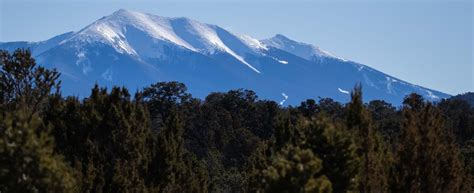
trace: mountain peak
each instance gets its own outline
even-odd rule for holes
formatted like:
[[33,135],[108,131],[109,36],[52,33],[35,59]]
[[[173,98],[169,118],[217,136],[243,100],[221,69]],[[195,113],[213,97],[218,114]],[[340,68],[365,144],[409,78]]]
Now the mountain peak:
[[110,15],[100,19],[80,31],[76,37],[77,42],[104,42],[116,49],[118,52],[144,58],[155,58],[168,46],[201,54],[210,55],[217,53],[227,53],[259,74],[260,71],[244,60],[244,56],[249,53],[255,53],[253,42],[249,42],[249,38],[245,39],[240,37],[217,26],[199,22],[185,17],[179,17],[175,18],[158,16],[150,14],[119,9]]
[[[328,52],[317,47],[313,45],[296,41],[291,39],[284,35],[280,34],[276,34],[276,35],[268,39],[264,40],[261,41],[265,43],[265,44],[285,51],[308,60],[320,59],[324,57],[336,58],[338,58],[334,56]],[[345,59],[339,58],[338,59],[344,60]]]
[[115,18],[113,19],[118,18],[124,18],[135,17],[133,16],[140,13],[138,12],[131,11],[124,9],[118,9],[118,10],[109,15],[103,18],[110,18],[108,19]]
[[312,46],[312,45],[296,41],[282,34],[277,34],[272,37],[268,39],[275,43],[282,44],[286,44],[299,45]]
[[282,34],[277,34],[275,35],[271,38],[269,39],[276,39],[295,42],[297,41],[292,40],[286,36]]
[[121,8],[122,9],[119,9],[112,14],[119,14],[128,13],[129,11],[125,9]]

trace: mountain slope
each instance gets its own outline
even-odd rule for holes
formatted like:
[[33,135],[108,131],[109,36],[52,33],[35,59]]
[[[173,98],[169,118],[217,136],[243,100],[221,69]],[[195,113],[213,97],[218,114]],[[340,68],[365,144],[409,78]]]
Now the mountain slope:
[[438,100],[449,95],[408,83],[361,64],[339,58],[315,46],[295,41],[280,35],[261,41],[245,35],[237,35],[215,25],[206,24],[187,18],[171,18],[124,10],[118,10],[112,14],[102,18],[76,32],[69,32],[41,42],[18,42],[0,43],[0,49],[11,50],[22,47],[29,47],[37,59],[38,63],[53,68],[57,68],[62,74],[64,93],[85,96],[95,82],[106,86],[123,85],[133,90],[138,89],[157,81],[177,80],[188,85],[191,93],[199,97],[204,97],[210,92],[241,88],[251,89],[255,91],[263,98],[278,101],[282,101],[286,104],[296,104],[308,98],[330,97],[340,101],[347,101],[350,97],[349,92],[354,85],[359,82],[363,85],[365,100],[382,99],[399,105],[405,95],[414,92],[421,94],[429,100]]
[[318,59],[324,57],[331,57],[336,58],[333,55],[313,45],[294,41],[280,34],[278,34],[273,37],[268,39],[262,40],[264,44],[272,47],[277,48],[295,55],[305,59],[308,60],[313,60]]

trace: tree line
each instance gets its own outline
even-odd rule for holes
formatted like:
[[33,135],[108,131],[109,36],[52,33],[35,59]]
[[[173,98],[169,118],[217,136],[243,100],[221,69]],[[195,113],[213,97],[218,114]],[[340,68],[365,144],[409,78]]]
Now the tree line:
[[61,96],[59,73],[37,65],[28,50],[19,49],[13,52],[0,51],[0,192],[249,192],[390,193],[419,193],[472,192],[474,171],[474,108],[462,100],[443,100],[435,104],[426,101],[420,95],[412,94],[406,96],[400,108],[380,100],[363,103],[361,87],[357,84],[351,93],[351,101],[345,105],[326,97],[319,100],[308,99],[297,106],[283,107],[272,101],[258,99],[257,94],[249,90],[235,90],[211,93],[203,100],[192,97],[184,84],[176,82],[158,82],[132,94],[126,88],[118,87],[108,89],[95,85],[88,97]]

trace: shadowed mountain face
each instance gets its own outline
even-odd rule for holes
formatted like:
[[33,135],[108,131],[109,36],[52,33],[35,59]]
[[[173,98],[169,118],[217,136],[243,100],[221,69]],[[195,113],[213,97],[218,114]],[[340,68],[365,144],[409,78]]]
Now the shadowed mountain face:
[[258,40],[248,36],[236,35],[218,26],[202,23],[186,18],[170,18],[123,10],[119,10],[110,15],[102,18],[77,32],[69,32],[41,42],[14,42],[0,43],[0,49],[12,50],[27,47],[31,49],[39,64],[51,68],[56,68],[62,73],[63,93],[69,95],[86,96],[95,83],[109,87],[113,85],[125,86],[133,91],[158,81],[179,81],[186,84],[192,94],[198,97],[204,97],[210,92],[241,88],[254,90],[261,98],[279,101],[283,104],[295,105],[308,98],[329,97],[342,102],[349,101],[350,91],[356,83],[362,83],[365,100],[382,99],[397,105],[402,101],[404,96],[414,91],[429,100],[435,101],[450,95],[408,83],[361,64],[337,57],[315,46],[295,41],[280,34],[265,40]]

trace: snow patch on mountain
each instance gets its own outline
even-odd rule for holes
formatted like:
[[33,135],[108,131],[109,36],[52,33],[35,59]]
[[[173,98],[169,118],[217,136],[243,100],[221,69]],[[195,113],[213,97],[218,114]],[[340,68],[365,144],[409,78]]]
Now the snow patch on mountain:
[[240,35],[241,40],[251,47],[257,50],[268,50],[267,46],[260,41],[247,35]]
[[225,44],[223,42],[219,37],[215,31],[207,25],[197,22],[192,21],[192,26],[193,24],[194,29],[196,29],[198,33],[213,45],[214,45],[218,48],[226,52],[241,62],[246,65],[254,71],[258,73],[260,73],[260,71],[258,70],[246,61],[245,61],[243,57],[239,55],[232,50]]
[[350,92],[342,89],[340,88],[338,88],[338,91],[344,94],[350,94]]
[[363,78],[366,84],[370,86],[378,89],[378,86],[374,84],[372,80],[368,77],[366,73],[363,73]]
[[438,96],[433,94],[434,93],[428,90],[424,90],[427,92],[429,98],[434,99],[439,99],[439,97]]
[[102,76],[102,78],[108,81],[113,81],[113,72],[111,68],[108,68],[107,70],[103,72],[101,76]]
[[80,66],[84,75],[86,75],[93,70],[92,67],[91,63],[87,57],[86,56],[86,52],[82,51],[80,51],[76,53],[77,58],[76,63],[75,61],[76,66]]
[[279,102],[280,105],[283,105],[286,101],[287,99],[288,101],[289,96],[287,94],[283,93],[280,94],[282,95],[284,99]]
[[98,32],[100,34],[108,40],[111,44],[113,46],[121,53],[125,52],[131,55],[136,55],[136,53],[130,45],[124,41],[124,35],[121,33],[117,33],[111,26],[104,24],[100,24],[94,27],[97,27],[95,28]]
[[313,45],[295,41],[290,39],[284,35],[278,34],[273,37],[268,39],[262,40],[262,43],[266,45],[268,47],[272,47],[280,49],[300,57],[309,60],[313,60],[316,58],[320,59],[321,58],[325,57],[336,58],[341,60],[346,61],[345,59],[337,57],[327,51],[321,49]]
[[288,61],[284,60],[281,60],[275,57],[270,57],[273,59],[278,62],[282,64],[288,64]]
[[392,82],[392,79],[390,77],[386,77],[387,92],[390,94],[392,94],[393,90],[392,85],[391,86]]

